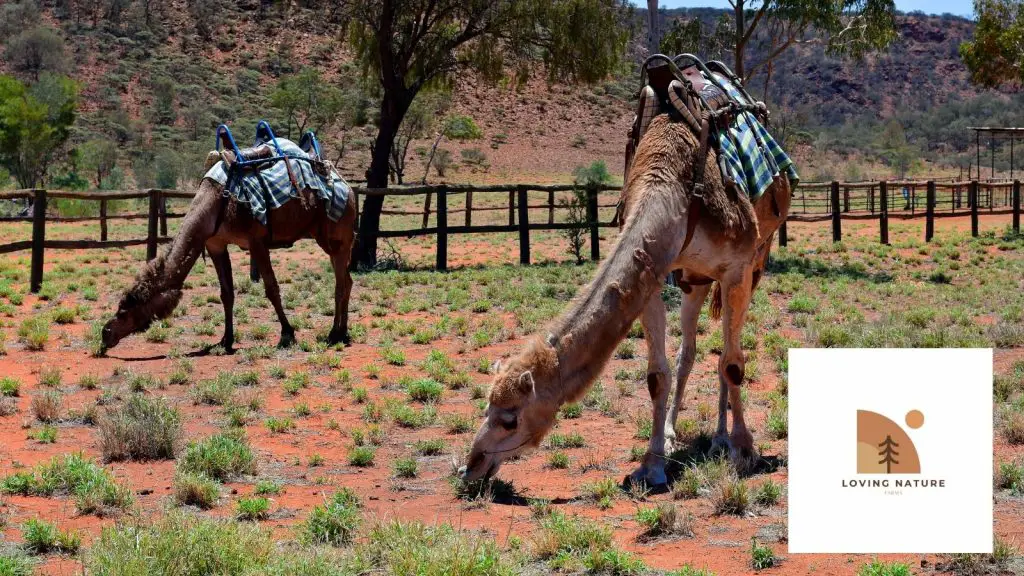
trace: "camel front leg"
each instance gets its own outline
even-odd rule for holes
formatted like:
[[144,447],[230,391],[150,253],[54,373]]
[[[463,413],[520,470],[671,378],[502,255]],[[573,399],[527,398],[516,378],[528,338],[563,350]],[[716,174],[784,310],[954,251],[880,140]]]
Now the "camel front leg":
[[272,265],[269,250],[262,241],[253,239],[250,243],[250,251],[264,284],[266,296],[271,301],[281,325],[281,337],[278,344],[279,349],[292,346],[295,342],[294,330],[287,319],[281,300],[279,286]]
[[675,395],[666,423],[666,427],[674,427],[683,403],[686,384],[692,371],[696,356],[696,340],[699,317],[711,285],[691,285],[690,293],[684,293],[680,313],[681,332],[682,336],[680,346],[677,355],[677,369]]
[[343,250],[331,255],[331,262],[334,270],[336,283],[335,290],[335,311],[333,327],[328,337],[328,344],[333,345],[338,343],[349,344],[348,323],[348,308],[353,283],[349,269],[350,251]]
[[220,343],[227,354],[231,354],[233,350],[234,339],[233,332],[233,315],[234,295],[233,278],[229,254],[226,246],[214,246],[206,245],[217,274],[220,287],[220,294],[225,316],[225,331]]
[[652,422],[652,432],[648,449],[640,466],[631,476],[632,482],[644,482],[650,486],[658,486],[667,484],[667,477],[665,473],[665,458],[666,450],[671,450],[675,434],[672,426],[665,423],[668,410],[668,400],[671,390],[671,381],[669,367],[666,355],[666,310],[659,292],[650,297],[641,315],[641,320],[648,349],[648,366],[647,383],[652,402],[653,413]]
[[[753,265],[748,265],[728,283],[723,282],[722,288],[723,306],[723,330],[724,350],[719,362],[719,375],[722,391],[728,390],[728,399],[733,419],[733,427],[729,439],[731,457],[738,471],[743,472],[751,470],[757,462],[757,456],[753,444],[753,437],[745,425],[741,397],[741,386],[744,378],[745,362],[741,344],[741,337],[747,310],[751,301]],[[720,400],[720,407],[723,411],[720,415],[720,434],[724,417],[724,398]]]

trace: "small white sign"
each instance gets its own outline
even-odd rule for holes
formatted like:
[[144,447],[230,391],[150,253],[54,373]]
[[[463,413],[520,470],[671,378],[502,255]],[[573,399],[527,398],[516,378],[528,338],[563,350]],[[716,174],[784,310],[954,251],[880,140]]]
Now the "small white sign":
[[789,354],[789,552],[794,553],[991,553],[993,544],[993,446],[992,349],[790,349]]

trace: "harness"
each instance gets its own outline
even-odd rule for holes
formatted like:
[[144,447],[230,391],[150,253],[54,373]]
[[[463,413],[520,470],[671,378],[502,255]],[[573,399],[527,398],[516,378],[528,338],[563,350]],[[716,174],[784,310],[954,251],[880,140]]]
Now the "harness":
[[[724,181],[728,178],[718,137],[719,133],[733,138],[727,129],[741,113],[752,113],[761,122],[767,123],[769,116],[766,104],[754,100],[744,88],[739,78],[723,62],[713,61],[706,64],[698,57],[687,53],[672,58],[662,54],[655,54],[647,58],[641,68],[641,89],[639,95],[638,110],[629,134],[626,151],[624,181],[628,180],[629,172],[635,152],[651,121],[657,115],[668,114],[673,121],[684,122],[698,139],[699,149],[695,162],[691,183],[692,196],[689,204],[686,231],[681,251],[685,250],[692,241],[704,202],[706,165],[709,152],[713,147],[718,155],[718,165]],[[729,80],[745,101],[735,99],[721,82],[716,74]],[[621,201],[614,220],[621,225],[621,212],[623,208]]]
[[[301,192],[291,162],[295,161],[308,163],[317,174],[330,176],[331,166],[323,160],[320,145],[313,131],[307,131],[300,138],[299,147],[310,156],[306,158],[286,154],[282,149],[269,124],[264,119],[257,124],[253,147],[240,150],[229,128],[224,124],[219,125],[216,131],[216,149],[221,155],[227,168],[227,181],[223,187],[225,204],[227,197],[234,193],[244,174],[254,174],[259,183],[265,207],[271,207],[271,192],[261,170],[283,160],[289,181],[296,196]],[[268,234],[268,245],[272,242],[273,234],[271,220],[268,216],[266,223]],[[223,210],[223,206],[216,227],[220,228]]]

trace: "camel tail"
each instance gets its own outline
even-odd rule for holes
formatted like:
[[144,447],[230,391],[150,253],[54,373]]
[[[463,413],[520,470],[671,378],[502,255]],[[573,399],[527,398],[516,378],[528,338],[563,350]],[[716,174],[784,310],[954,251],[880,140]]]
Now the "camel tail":
[[722,292],[720,283],[716,281],[713,285],[713,289],[709,311],[710,317],[714,320],[718,320],[721,318],[722,310]]

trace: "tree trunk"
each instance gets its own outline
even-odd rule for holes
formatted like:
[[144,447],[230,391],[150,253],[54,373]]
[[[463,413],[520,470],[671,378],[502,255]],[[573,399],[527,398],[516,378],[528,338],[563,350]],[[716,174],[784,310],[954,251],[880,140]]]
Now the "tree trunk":
[[[372,148],[370,168],[367,173],[367,188],[387,188],[390,169],[390,159],[395,137],[412,100],[415,95],[408,90],[400,91],[385,91],[381,104],[381,110],[378,134]],[[354,262],[363,267],[372,267],[376,262],[377,234],[380,228],[380,217],[385,197],[373,195],[365,198],[359,220],[359,231]]]
[[741,0],[737,0],[734,11],[735,21],[735,30],[734,73],[741,79],[745,78],[745,69],[744,65],[745,45],[744,39],[745,31],[745,2]]
[[659,23],[658,4],[658,0],[647,0],[648,10],[648,24],[649,28],[648,37],[648,50],[649,54],[660,53],[660,43],[661,39]]

